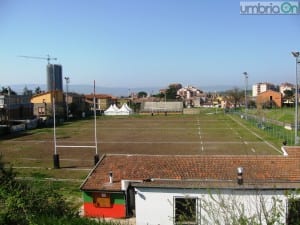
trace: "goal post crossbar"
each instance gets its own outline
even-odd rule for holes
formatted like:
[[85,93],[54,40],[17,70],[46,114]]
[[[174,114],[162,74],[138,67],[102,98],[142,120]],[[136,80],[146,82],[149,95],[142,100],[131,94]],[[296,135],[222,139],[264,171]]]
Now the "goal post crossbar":
[[96,148],[96,146],[83,146],[85,145],[81,146],[77,145],[78,146],[64,145],[56,145],[57,148]]

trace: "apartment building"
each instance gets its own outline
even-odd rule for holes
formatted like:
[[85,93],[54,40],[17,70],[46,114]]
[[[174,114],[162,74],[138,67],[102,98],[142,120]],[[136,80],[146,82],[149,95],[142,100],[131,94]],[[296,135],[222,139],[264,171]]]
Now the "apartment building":
[[275,85],[267,82],[263,82],[265,83],[258,83],[253,85],[252,88],[252,93],[253,97],[255,97],[259,95],[259,94],[268,90],[276,90],[276,89]]
[[182,100],[183,98],[183,102],[186,107],[199,107],[200,105],[200,98],[203,97],[203,91],[200,90],[194,87],[189,85],[189,86],[181,88],[177,91],[177,95],[181,97]]

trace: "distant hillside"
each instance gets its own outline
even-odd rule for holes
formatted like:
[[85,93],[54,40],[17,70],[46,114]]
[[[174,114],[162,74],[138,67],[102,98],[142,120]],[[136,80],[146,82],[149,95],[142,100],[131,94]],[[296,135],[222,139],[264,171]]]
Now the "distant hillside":
[[[158,87],[148,87],[144,88],[142,87],[138,88],[134,88],[116,87],[102,87],[96,86],[96,93],[101,93],[108,94],[116,96],[128,96],[130,93],[134,92],[135,93],[140,91],[144,91],[149,93],[150,94],[151,92],[156,93],[158,92],[160,88]],[[22,94],[25,87],[25,86],[30,90],[36,91],[34,90],[38,87],[45,91],[47,89],[46,85],[42,84],[21,84],[19,85],[10,85],[11,89],[15,91],[19,94]],[[94,89],[93,85],[69,85],[69,92],[74,92],[82,94],[88,94],[93,93]]]
[[[132,92],[136,93],[140,91],[144,91],[150,94],[151,93],[158,93],[160,89],[164,88],[166,87],[143,87],[129,88],[131,89],[124,87],[104,87],[96,86],[96,93],[101,93],[108,94],[116,96],[127,96]],[[46,87],[47,88],[45,84],[20,84],[18,85],[11,85],[10,87],[19,94],[22,94],[25,86],[30,90],[34,90],[38,87],[42,88],[40,89],[42,90],[46,90]],[[93,85],[69,85],[69,92],[74,92],[82,94],[89,94],[93,92]],[[205,92],[217,92],[229,90],[233,88],[235,86],[225,85],[207,86],[199,87],[195,85],[194,86]]]

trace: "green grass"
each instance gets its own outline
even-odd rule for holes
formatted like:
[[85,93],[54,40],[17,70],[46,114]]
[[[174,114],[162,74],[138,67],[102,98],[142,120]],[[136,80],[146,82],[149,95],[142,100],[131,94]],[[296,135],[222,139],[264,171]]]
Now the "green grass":
[[[280,154],[268,145],[264,141],[268,141],[278,149],[280,149],[282,142],[281,138],[275,138],[264,130],[252,125],[247,121],[231,114],[224,114],[222,109],[217,109],[217,115],[215,109],[199,109],[198,114],[194,115],[153,115],[144,115],[125,117],[97,117],[97,134],[99,154],[109,153],[136,154],[174,154],[178,155],[241,154]],[[80,198],[79,186],[94,165],[94,160],[95,149],[87,148],[58,148],[61,169],[53,169],[53,158],[54,149],[52,128],[46,128],[27,131],[21,135],[5,139],[0,142],[0,151],[4,156],[5,161],[10,162],[14,166],[19,178],[29,178],[47,182],[51,182],[59,188],[67,198]],[[94,145],[94,120],[91,118],[67,123],[57,127],[57,145]],[[47,178],[58,179],[53,181]],[[59,179],[70,179],[69,181]]]
[[248,112],[252,114],[256,115],[260,117],[263,117],[275,120],[286,123],[293,123],[295,116],[295,109],[293,108],[289,108],[283,107],[285,108],[267,109],[249,109]]

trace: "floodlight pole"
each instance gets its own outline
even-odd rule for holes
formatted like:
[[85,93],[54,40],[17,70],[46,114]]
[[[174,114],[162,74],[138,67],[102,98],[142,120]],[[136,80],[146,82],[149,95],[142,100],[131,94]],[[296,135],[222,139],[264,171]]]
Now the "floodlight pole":
[[166,94],[167,96],[167,89],[166,89],[164,94],[165,102],[165,116],[167,116],[167,106],[166,105],[167,99]]
[[130,89],[128,89],[128,102],[129,106],[131,106],[131,102]]
[[151,116],[153,116],[153,104],[154,106],[153,101],[153,89],[151,92],[152,103],[151,104]]
[[292,55],[295,57],[296,61],[296,80],[295,97],[295,145],[298,145],[299,144],[298,135],[298,88],[299,90],[298,85],[298,69],[299,57],[300,53],[298,52],[292,52]]
[[247,88],[248,84],[248,73],[246,72],[242,73],[244,74],[245,80],[245,117],[247,120],[247,112],[248,108],[247,97],[247,90],[248,86]]
[[68,101],[68,86],[70,82],[70,78],[68,77],[64,77],[64,78],[66,81],[66,108],[67,114],[66,112],[66,117],[67,121],[69,118],[68,114],[69,116]]
[[10,130],[10,100],[11,90],[9,86],[7,88],[8,101],[7,108],[7,121],[8,127]]
[[97,134],[96,119],[96,99],[95,94],[96,96],[95,91],[95,79],[94,82],[94,95],[93,99],[94,111],[94,127],[95,143],[95,149],[94,164],[96,165],[98,163],[99,159],[97,144]]

